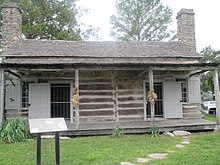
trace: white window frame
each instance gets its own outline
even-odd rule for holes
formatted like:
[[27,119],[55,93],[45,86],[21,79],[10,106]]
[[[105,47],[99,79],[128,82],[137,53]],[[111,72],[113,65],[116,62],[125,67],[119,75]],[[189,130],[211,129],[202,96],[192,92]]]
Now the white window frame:
[[[180,82],[181,84],[181,97],[182,103],[188,103],[189,98],[188,94],[189,96],[188,85],[188,78],[184,76],[182,77],[178,77],[180,76],[176,77],[173,78],[175,78],[175,82]],[[186,92],[183,91],[183,86],[184,84],[186,89],[185,90]],[[185,92],[185,97],[183,97],[183,96]],[[176,80],[178,79],[183,79],[181,80]]]
[[25,103],[27,104],[27,107],[23,107],[23,97],[24,99],[23,92],[23,83],[28,83],[28,85],[26,87],[28,88],[27,91],[29,91],[29,82],[30,83],[37,83],[38,80],[35,78],[25,78],[21,80],[21,109],[23,110],[27,110],[30,108],[28,107],[29,101],[29,92],[28,93],[25,97],[27,99]]

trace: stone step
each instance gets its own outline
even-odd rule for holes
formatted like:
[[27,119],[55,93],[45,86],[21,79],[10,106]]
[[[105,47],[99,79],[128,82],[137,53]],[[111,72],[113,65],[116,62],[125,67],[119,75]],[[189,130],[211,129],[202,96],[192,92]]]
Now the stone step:
[[200,112],[200,110],[198,109],[186,109],[184,110],[183,108],[183,113],[189,113]]
[[183,106],[183,113],[191,113],[192,111],[192,113],[196,112],[200,112],[200,107],[198,106]]
[[202,118],[203,116],[203,114],[201,113],[183,113],[183,117],[186,118]]
[[201,114],[201,111],[198,111],[186,112],[183,111],[183,114]]

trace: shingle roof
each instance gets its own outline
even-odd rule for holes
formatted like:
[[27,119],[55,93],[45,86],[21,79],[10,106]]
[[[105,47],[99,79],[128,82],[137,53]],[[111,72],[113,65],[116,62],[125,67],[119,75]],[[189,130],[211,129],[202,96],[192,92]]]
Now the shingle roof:
[[129,42],[123,41],[124,42],[110,41],[68,41],[46,40],[21,40],[14,45],[4,54],[6,63],[77,63],[90,63],[99,61],[102,63],[115,63],[115,60],[119,61],[122,63],[131,62],[137,60],[136,62],[143,62],[148,59],[160,58],[164,59],[169,58],[180,58],[195,59],[200,57],[200,55],[186,45],[182,43],[176,41],[172,42],[143,42],[133,41]]

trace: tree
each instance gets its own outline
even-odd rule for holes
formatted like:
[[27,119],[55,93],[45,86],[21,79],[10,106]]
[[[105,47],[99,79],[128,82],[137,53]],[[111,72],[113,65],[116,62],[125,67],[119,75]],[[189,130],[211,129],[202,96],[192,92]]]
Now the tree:
[[[97,36],[98,29],[91,26],[88,26],[85,30],[81,27],[86,25],[79,21],[81,16],[89,11],[81,8],[76,5],[77,0],[19,0],[18,3],[19,7],[23,10],[22,17],[22,31],[24,36],[28,39],[40,39],[63,40],[83,40],[87,39],[91,36]],[[12,1],[14,0],[0,0],[0,6],[5,2]]]
[[[205,47],[200,53],[202,57],[200,61],[202,63],[219,63],[220,61],[220,50],[216,51],[218,50],[213,50],[211,46],[207,47]],[[214,91],[213,80],[213,74],[211,72],[207,72],[202,75],[202,90],[205,92],[210,91]],[[220,69],[219,71],[219,76],[220,74]]]
[[219,63],[220,61],[220,50],[213,50],[211,46],[210,46],[203,48],[203,49],[200,53],[200,54],[202,57],[200,61],[202,63]]
[[172,11],[170,7],[164,5],[158,0],[116,0],[116,15],[112,15],[110,18],[110,22],[112,25],[111,35],[119,40],[129,41],[133,40],[144,41],[160,41],[164,39],[169,38],[172,32],[173,31],[168,31],[168,26],[172,20]]

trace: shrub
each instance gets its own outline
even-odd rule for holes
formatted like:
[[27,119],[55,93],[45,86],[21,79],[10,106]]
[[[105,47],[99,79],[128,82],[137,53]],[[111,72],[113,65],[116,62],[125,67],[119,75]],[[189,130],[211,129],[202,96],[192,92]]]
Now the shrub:
[[154,125],[150,128],[150,136],[153,137],[158,137],[160,132],[159,131],[159,127],[158,127]]
[[120,138],[122,138],[124,134],[123,133],[123,128],[119,125],[117,126],[113,129],[111,133],[111,137],[115,139]]
[[9,143],[22,142],[31,137],[28,129],[28,125],[26,121],[24,119],[18,118],[11,118],[13,119],[9,119],[4,122],[1,129],[0,130],[0,140],[6,143]]

